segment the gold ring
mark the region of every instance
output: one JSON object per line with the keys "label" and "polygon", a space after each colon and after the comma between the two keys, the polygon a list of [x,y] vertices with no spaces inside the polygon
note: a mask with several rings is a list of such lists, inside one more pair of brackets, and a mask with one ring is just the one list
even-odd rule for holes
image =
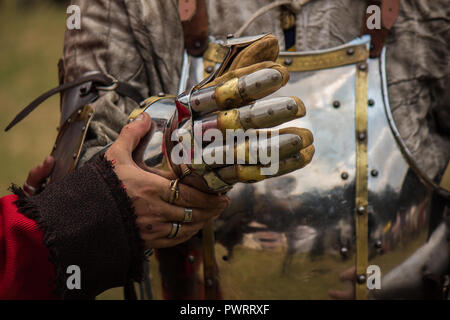
{"label": "gold ring", "polygon": [[177,200],[179,196],[179,192],[178,187],[179,179],[174,179],[176,180],[171,180],[170,185],[170,193],[171,191],[169,198],[168,203],[172,204]]}
{"label": "gold ring", "polygon": [[172,239],[176,238],[176,237],[178,234],[181,227],[181,224],[179,223],[174,223],[176,222],[172,223],[172,227],[167,237],[167,238]]}
{"label": "gold ring", "polygon": [[188,223],[192,222],[193,212],[193,210],[188,208],[184,208],[184,219],[183,223]]}

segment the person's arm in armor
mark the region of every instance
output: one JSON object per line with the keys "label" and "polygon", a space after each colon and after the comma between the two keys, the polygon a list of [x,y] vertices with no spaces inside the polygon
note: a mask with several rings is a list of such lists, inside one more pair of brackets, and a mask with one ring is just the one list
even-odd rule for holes
{"label": "person's arm in armor", "polygon": [[[1,256],[0,269],[0,299],[25,299],[74,298],[89,299],[112,287],[123,286],[130,280],[141,281],[145,248],[158,248],[172,246],[188,239],[202,228],[205,222],[217,216],[228,204],[228,197],[208,195],[184,185],[179,185],[179,196],[173,205],[166,202],[169,195],[169,180],[139,169],[132,160],[131,155],[135,147],[151,127],[149,115],[143,114],[139,119],[124,127],[121,134],[105,155],[101,156],[69,174],[60,181],[49,185],[39,194],[28,196],[19,188],[14,188],[15,195],[0,198],[0,249]],[[176,240],[166,237],[172,227],[170,221],[182,219],[184,215],[182,205],[194,208],[192,223],[184,226]],[[44,165],[31,171],[27,183],[35,188],[39,186],[39,175],[47,176],[51,162],[46,161]],[[68,268],[74,265],[80,268],[80,289],[69,290],[66,283],[73,272],[67,273]]]}
{"label": "person's arm in armor", "polygon": [[[75,80],[89,71],[98,71],[111,75],[120,81],[125,82],[138,89],[143,97],[155,96],[162,92],[176,94],[181,67],[181,58],[183,54],[183,30],[179,19],[176,0],[162,1],[119,1],[101,0],[79,1],[75,0],[71,2],[81,8],[81,30],[67,30],[65,34],[63,68],[61,75],[65,83]],[[94,109],[94,116],[88,130],[79,163],[81,165],[104,146],[114,141],[125,124],[130,113],[138,107],[135,102],[112,91],[100,91],[100,96],[92,105]],[[62,114],[73,102],[67,98],[62,104]],[[64,96],[70,96],[67,91]]]}

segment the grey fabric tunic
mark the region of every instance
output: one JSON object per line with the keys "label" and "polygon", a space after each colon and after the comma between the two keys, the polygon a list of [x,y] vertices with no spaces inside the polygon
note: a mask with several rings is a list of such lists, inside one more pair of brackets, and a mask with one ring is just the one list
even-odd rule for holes
{"label": "grey fabric tunic", "polygon": [[[398,19],[387,39],[387,69],[390,105],[401,135],[421,168],[431,179],[441,174],[450,158],[450,109],[448,96],[449,80],[450,6],[448,0],[402,0]],[[65,81],[70,81],[91,70],[99,70],[136,86],[144,96],[156,95],[160,92],[175,93],[179,79],[183,49],[183,32],[178,13],[176,0],[95,0],[72,2],[82,8],[82,30],[66,31],[64,54]],[[360,36],[366,0],[313,0],[298,11],[296,29],[296,46],[299,51],[329,48],[345,43]],[[96,111],[84,148],[82,162],[89,158],[102,147],[116,138],[128,115],[137,106],[131,100],[120,98],[115,92],[104,93],[94,104]],[[273,1],[267,0],[207,0],[210,34],[218,39],[237,31],[255,11]],[[280,47],[284,49],[284,38],[280,21],[280,9],[276,8],[255,20],[243,35],[271,32],[280,39]]]}

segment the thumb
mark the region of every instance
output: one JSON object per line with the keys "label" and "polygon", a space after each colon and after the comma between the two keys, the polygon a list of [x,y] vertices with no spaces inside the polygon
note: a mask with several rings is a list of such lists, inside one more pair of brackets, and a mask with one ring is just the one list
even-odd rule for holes
{"label": "thumb", "polygon": [[145,112],[143,112],[132,122],[123,127],[119,136],[108,151],[111,151],[115,156],[113,157],[117,160],[125,160],[125,158],[130,159],[133,151],[137,146],[140,141],[148,132],[151,127],[151,119],[149,115]]}

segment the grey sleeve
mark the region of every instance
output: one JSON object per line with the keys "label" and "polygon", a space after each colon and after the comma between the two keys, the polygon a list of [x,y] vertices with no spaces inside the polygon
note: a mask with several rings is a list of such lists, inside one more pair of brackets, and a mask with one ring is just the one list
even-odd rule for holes
{"label": "grey sleeve", "polygon": [[[176,0],[160,1],[96,0],[76,0],[71,2],[81,8],[81,30],[67,30],[65,35],[63,67],[64,71],[64,82],[72,81],[89,71],[99,71],[113,76],[120,81],[126,82],[137,88],[144,97],[155,95],[160,92],[176,93],[183,50],[183,37],[181,24],[179,20]],[[135,102],[110,91],[101,91],[99,99],[93,103],[95,112],[85,140],[79,165],[81,165],[104,146],[116,139],[128,116],[138,106]]]}

